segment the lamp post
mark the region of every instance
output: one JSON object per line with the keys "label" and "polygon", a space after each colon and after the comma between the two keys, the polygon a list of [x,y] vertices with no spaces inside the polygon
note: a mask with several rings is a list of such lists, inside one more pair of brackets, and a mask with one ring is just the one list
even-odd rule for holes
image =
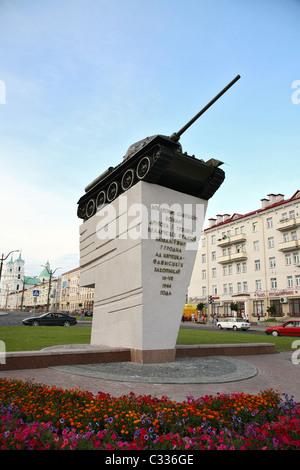
{"label": "lamp post", "polygon": [[0,259],[1,264],[0,265],[0,281],[1,283],[1,279],[2,273],[3,263],[8,257],[11,253],[15,252],[19,252],[21,250],[13,250],[11,251],[5,256],[3,253],[2,256]]}
{"label": "lamp post", "polygon": [[20,307],[21,312],[23,311],[23,307],[24,293],[26,283],[28,284],[27,280],[29,279],[33,279],[38,278],[38,276],[35,276],[31,277],[26,277],[26,280],[25,277],[21,281],[23,285],[22,293],[21,304],[21,309]]}
{"label": "lamp post", "polygon": [[50,297],[51,283],[53,275],[58,269],[62,269],[62,267],[59,267],[54,270],[50,270],[48,266],[46,265],[40,265],[45,268],[50,276],[49,281],[48,293],[47,300],[47,307],[46,309],[48,313],[49,307],[49,301]]}

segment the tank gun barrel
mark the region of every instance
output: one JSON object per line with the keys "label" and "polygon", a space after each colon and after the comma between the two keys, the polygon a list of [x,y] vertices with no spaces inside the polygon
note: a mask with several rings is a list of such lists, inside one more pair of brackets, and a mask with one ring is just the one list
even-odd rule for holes
{"label": "tank gun barrel", "polygon": [[186,124],[177,132],[173,133],[169,140],[171,140],[176,142],[179,141],[180,137],[196,120],[214,104],[229,88],[241,78],[238,74],[230,83],[211,100],[202,110],[198,113]]}

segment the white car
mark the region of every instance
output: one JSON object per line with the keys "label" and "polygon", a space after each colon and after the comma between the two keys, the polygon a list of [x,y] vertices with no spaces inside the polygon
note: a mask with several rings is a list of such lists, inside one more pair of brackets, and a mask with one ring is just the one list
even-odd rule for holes
{"label": "white car", "polygon": [[217,327],[220,329],[224,329],[223,328],[236,330],[240,329],[244,331],[250,328],[251,324],[245,320],[241,318],[228,318],[230,317],[219,320],[217,323]]}

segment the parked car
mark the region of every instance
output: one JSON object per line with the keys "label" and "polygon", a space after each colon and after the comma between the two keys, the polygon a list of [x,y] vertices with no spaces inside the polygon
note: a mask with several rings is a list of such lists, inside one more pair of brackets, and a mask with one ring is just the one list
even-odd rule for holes
{"label": "parked car", "polygon": [[41,315],[27,318],[22,321],[23,324],[29,326],[64,326],[68,327],[77,323],[76,319],[70,316],[63,313],[55,312],[49,312]]}
{"label": "parked car", "polygon": [[217,323],[217,327],[220,329],[224,329],[222,328],[237,330],[241,329],[245,331],[246,330],[250,328],[251,324],[245,320],[241,319],[243,318],[228,317],[220,320]]}
{"label": "parked car", "polygon": [[265,332],[267,335],[278,336],[300,336],[300,321],[288,321],[278,326],[270,327],[266,328]]}

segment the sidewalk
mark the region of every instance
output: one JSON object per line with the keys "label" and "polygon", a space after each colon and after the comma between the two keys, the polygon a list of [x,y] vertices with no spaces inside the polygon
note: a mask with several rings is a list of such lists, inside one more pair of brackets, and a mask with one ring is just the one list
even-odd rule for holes
{"label": "sidewalk", "polygon": [[[45,368],[4,371],[0,372],[0,377],[28,380],[35,382],[66,389],[72,389],[79,388],[90,392],[95,395],[100,391],[116,397],[133,392],[138,395],[166,396],[175,401],[184,401],[188,395],[196,398],[207,395],[215,395],[219,393],[248,393],[255,394],[271,388],[294,398],[295,401],[300,402],[300,364],[294,364],[292,360],[292,354],[296,352],[296,358],[300,358],[296,351],[281,353],[245,356],[239,356],[234,358],[241,362],[241,366],[245,365],[244,371],[252,368],[256,369],[256,373],[244,378],[242,373],[240,379],[231,381],[223,381],[217,382],[217,372],[214,373],[214,378],[211,383],[180,383],[180,379],[172,383],[163,383],[163,379],[154,383],[145,381],[134,382],[123,376],[115,375],[113,380],[109,378],[99,378],[94,371],[88,376],[78,369],[60,370],[56,368]],[[264,332],[265,326],[252,325],[251,329]],[[108,372],[113,373],[112,367],[107,364]],[[181,371],[183,380],[185,373],[184,366]],[[197,328],[201,325],[193,324],[193,328]],[[221,367],[223,362],[217,358]],[[194,364],[187,364],[192,368]]]}

